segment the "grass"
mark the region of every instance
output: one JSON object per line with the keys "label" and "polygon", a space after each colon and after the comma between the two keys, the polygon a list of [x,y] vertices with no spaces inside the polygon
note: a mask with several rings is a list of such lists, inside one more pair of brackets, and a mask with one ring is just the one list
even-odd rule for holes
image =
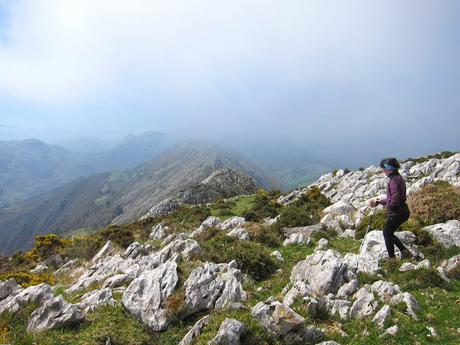
{"label": "grass", "polygon": [[246,196],[242,196],[226,200],[227,201],[221,200],[213,204],[211,208],[211,215],[219,218],[223,220],[227,219],[233,216],[242,216],[248,212],[253,206],[256,199],[256,195],[248,195]]}
{"label": "grass", "polygon": [[[247,222],[247,228],[251,235],[252,241],[243,241],[227,236],[213,228],[197,239],[204,249],[202,261],[227,262],[235,258],[240,268],[249,276],[242,282],[249,297],[242,309],[235,311],[212,311],[210,324],[205,326],[201,335],[194,344],[207,344],[216,334],[222,321],[226,318],[233,318],[243,322],[249,327],[250,331],[243,340],[242,344],[287,345],[283,340],[270,335],[251,315],[250,308],[271,296],[282,300],[281,291],[289,284],[292,267],[312,253],[318,240],[323,237],[329,240],[328,247],[343,253],[357,253],[361,242],[347,238],[339,238],[332,232],[324,231],[314,235],[311,245],[291,245],[284,248],[276,227],[264,227],[254,222]],[[308,323],[327,330],[327,340],[334,340],[343,345],[348,344],[458,344],[460,319],[459,309],[460,281],[454,279],[450,285],[441,280],[433,269],[402,272],[383,263],[380,277],[359,274],[360,284],[371,283],[381,278],[399,284],[403,291],[411,292],[422,308],[418,315],[421,321],[415,322],[399,308],[392,308],[392,316],[386,326],[399,325],[400,331],[394,336],[381,336],[382,332],[371,323],[370,319],[341,321],[334,317],[312,319],[300,298],[292,307],[306,319]],[[32,305],[13,315],[5,314],[0,317],[0,343],[27,345],[37,344],[51,345],[64,344],[68,345],[105,344],[109,336],[113,345],[176,345],[197,321],[206,314],[200,313],[174,322],[165,332],[152,332],[128,314],[121,305],[102,307],[87,315],[85,323],[73,328],[52,330],[33,336],[25,332],[30,314],[36,307]],[[71,257],[82,255],[89,257],[108,237],[124,245],[133,238],[141,240],[147,236],[153,224],[163,221],[178,231],[192,229],[200,224],[209,215],[219,216],[223,220],[233,215],[242,216],[252,209],[258,195],[250,195],[221,201],[209,206],[183,207],[173,214],[159,219],[151,219],[109,229],[96,235],[81,235],[82,239],[64,248],[64,253]],[[460,248],[456,247],[445,249],[421,232],[418,223],[412,221],[407,224],[405,229],[413,231],[418,235],[418,247],[436,268],[443,259],[460,253]],[[180,311],[184,297],[181,287],[192,270],[198,265],[199,261],[181,261],[179,265],[180,283],[178,288],[166,303],[173,313]],[[84,293],[98,287],[94,286],[83,292],[65,295],[63,286],[55,290],[55,295],[61,295],[71,303],[78,303]],[[315,213],[319,208],[314,196],[293,206],[297,208],[310,209]],[[279,250],[285,261],[279,262],[269,255],[274,250]],[[439,336],[435,339],[430,338],[427,326],[434,327]],[[373,219],[377,221],[384,221],[384,214]],[[159,241],[150,241],[155,247],[159,247]],[[118,302],[122,296],[118,294],[114,297]]]}

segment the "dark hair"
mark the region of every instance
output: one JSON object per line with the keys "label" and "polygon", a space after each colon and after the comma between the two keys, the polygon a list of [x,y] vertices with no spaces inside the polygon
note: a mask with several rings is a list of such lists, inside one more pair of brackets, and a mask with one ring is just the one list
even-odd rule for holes
{"label": "dark hair", "polygon": [[396,170],[400,168],[400,165],[396,158],[384,158],[386,159],[382,159],[380,163],[380,167],[383,169],[385,169],[385,164],[394,167]]}

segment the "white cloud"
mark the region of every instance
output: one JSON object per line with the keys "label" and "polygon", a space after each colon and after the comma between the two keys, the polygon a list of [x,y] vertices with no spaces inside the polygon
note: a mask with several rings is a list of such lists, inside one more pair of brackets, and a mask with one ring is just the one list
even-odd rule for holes
{"label": "white cloud", "polygon": [[[255,80],[266,80],[268,84],[278,82],[282,85],[349,85],[366,87],[370,79],[375,83],[384,83],[402,72],[416,77],[429,57],[430,42],[436,35],[439,24],[448,13],[447,8],[434,7],[428,2],[421,6],[419,1],[380,1],[232,0],[167,0],[14,0],[6,1],[10,9],[6,39],[0,46],[0,92],[20,101],[49,105],[92,102],[102,95],[121,94],[128,88],[139,88],[139,93],[158,90],[183,102],[190,102],[211,97],[220,89],[239,88]],[[416,20],[410,20],[415,4],[426,11],[418,11]],[[424,39],[418,39],[420,32]]]}

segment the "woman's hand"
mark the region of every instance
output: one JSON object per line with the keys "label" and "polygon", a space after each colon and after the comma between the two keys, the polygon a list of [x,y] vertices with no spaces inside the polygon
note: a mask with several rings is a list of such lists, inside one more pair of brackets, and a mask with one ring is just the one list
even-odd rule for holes
{"label": "woman's hand", "polygon": [[371,199],[369,203],[370,206],[373,207],[377,207],[375,206],[379,205],[379,199]]}

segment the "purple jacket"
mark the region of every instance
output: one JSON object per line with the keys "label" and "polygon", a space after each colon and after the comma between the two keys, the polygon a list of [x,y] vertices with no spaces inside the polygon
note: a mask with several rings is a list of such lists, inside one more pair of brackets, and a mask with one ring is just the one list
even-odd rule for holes
{"label": "purple jacket", "polygon": [[402,176],[397,172],[395,172],[389,175],[389,180],[387,188],[387,197],[379,201],[380,204],[385,205],[389,211],[394,211],[404,204],[406,200],[406,185],[404,180]]}

